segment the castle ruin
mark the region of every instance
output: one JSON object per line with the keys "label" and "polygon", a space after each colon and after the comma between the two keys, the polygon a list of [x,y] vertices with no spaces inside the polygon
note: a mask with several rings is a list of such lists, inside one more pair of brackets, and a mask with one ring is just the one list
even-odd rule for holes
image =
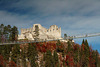
{"label": "castle ruin", "polygon": [[51,25],[49,29],[47,29],[43,27],[39,24],[34,24],[32,28],[22,29],[21,30],[21,35],[18,35],[18,39],[23,39],[34,40],[34,35],[35,25],[37,25],[39,29],[39,39],[43,40],[56,39],[60,39],[61,37],[61,27],[57,28],[59,27],[55,25]]}

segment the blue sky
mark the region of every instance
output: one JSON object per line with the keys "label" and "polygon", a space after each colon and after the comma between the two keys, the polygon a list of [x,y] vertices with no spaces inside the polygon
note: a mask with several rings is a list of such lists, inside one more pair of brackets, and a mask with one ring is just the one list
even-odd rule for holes
{"label": "blue sky", "polygon": [[[29,28],[33,26],[33,24],[39,23],[40,24],[46,28],[50,28],[48,27],[54,24],[57,25],[62,28],[62,37],[64,33],[65,33],[71,36],[71,35],[75,35],[82,34],[91,33],[100,32],[100,0],[0,0],[0,24],[2,23],[6,25],[10,24],[10,25],[14,26],[14,25],[18,27],[18,28],[20,32],[20,28]],[[100,36],[96,37],[86,38],[84,38],[88,40],[90,45],[92,45],[92,48],[96,50],[96,48],[99,52],[100,54]],[[81,44],[81,41],[84,39],[75,39],[75,42]]]}

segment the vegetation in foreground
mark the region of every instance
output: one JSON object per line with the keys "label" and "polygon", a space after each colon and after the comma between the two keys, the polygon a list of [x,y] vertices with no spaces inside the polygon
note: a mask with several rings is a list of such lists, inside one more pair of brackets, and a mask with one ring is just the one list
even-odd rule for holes
{"label": "vegetation in foreground", "polygon": [[0,48],[0,67],[29,67],[27,66],[32,67],[100,67],[100,58],[97,50],[92,50],[92,49],[88,44],[87,40],[83,41],[81,45],[73,43],[69,41],[70,42],[65,43],[58,41],[56,43],[56,41],[40,43],[35,43],[25,44],[7,45],[1,45]]}

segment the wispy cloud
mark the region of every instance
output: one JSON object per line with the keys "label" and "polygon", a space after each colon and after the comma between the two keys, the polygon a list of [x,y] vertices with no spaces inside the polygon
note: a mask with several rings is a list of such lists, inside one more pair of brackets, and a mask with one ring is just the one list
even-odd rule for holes
{"label": "wispy cloud", "polygon": [[19,14],[21,10],[25,12],[26,10],[27,12],[25,13],[29,12],[27,13],[30,14],[28,13],[33,14],[35,13],[42,16],[47,16],[52,14],[53,15],[63,15],[61,14],[70,15],[95,15],[96,11],[97,13],[96,15],[100,14],[99,11],[100,13],[99,5],[100,7],[100,1],[98,0],[93,1],[95,0],[27,0],[29,1],[25,0],[18,0],[10,1],[6,0],[6,4],[5,1],[1,0],[2,4],[3,2],[7,5],[3,8],[10,8],[7,10],[12,9],[16,12],[17,11],[19,11]]}
{"label": "wispy cloud", "polygon": [[[99,5],[100,7],[100,1],[96,0],[95,1],[93,0],[83,0],[85,1],[79,0],[61,0],[63,1],[59,0],[48,0],[50,1],[46,0],[27,0],[29,1],[25,0],[21,0],[21,1],[15,3],[10,6],[10,7],[24,10],[28,10],[26,9],[31,10],[28,12],[32,13],[36,13],[37,12],[42,15],[44,16],[44,15],[48,16],[47,15],[55,14],[56,15],[60,15],[64,14],[68,15],[66,14],[71,15],[71,14],[74,15],[86,15],[90,13],[91,13],[90,16],[91,14],[95,15],[94,13],[99,12],[100,12]],[[99,14],[96,14],[96,16],[97,15]]]}

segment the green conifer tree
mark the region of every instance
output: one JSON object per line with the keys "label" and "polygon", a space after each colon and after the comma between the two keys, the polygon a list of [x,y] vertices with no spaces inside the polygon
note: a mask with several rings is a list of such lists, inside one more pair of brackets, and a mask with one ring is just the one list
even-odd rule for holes
{"label": "green conifer tree", "polygon": [[34,35],[35,33],[34,40],[37,41],[39,40],[39,29],[38,25],[35,25],[35,28]]}
{"label": "green conifer tree", "polygon": [[82,44],[84,44],[84,40],[83,38]]}
{"label": "green conifer tree", "polygon": [[54,59],[51,53],[52,52],[48,50],[46,53],[45,63],[45,67],[55,67],[54,63]]}
{"label": "green conifer tree", "polygon": [[12,36],[11,40],[13,41],[16,41],[18,36],[18,30],[16,26],[13,26],[12,30],[11,28],[11,38]]}
{"label": "green conifer tree", "polygon": [[26,51],[26,47],[24,47],[21,52],[21,56],[23,67],[27,67],[26,62],[26,55],[27,55]]}
{"label": "green conifer tree", "polygon": [[58,61],[58,56],[56,51],[54,51],[53,58],[54,58],[54,62],[55,66],[57,65]]}
{"label": "green conifer tree", "polygon": [[16,63],[20,62],[19,61],[20,55],[20,48],[19,44],[15,44],[12,48],[11,59],[13,61]]}
{"label": "green conifer tree", "polygon": [[28,57],[31,64],[31,67],[36,67],[37,54],[36,45],[34,44],[29,44],[28,47]]}
{"label": "green conifer tree", "polygon": [[12,40],[11,39],[11,26],[9,25],[7,26],[8,30],[8,41]]}
{"label": "green conifer tree", "polygon": [[71,51],[72,51],[72,46],[70,41],[68,41],[67,45],[68,43],[67,52],[67,53]]}
{"label": "green conifer tree", "polygon": [[99,67],[98,64],[99,64],[98,61],[99,57],[98,59],[99,54],[97,50],[96,49],[96,53],[95,57],[96,55],[95,61],[96,59],[95,66],[98,67]]}
{"label": "green conifer tree", "polygon": [[0,42],[3,42],[3,38],[4,28],[4,24],[1,24],[0,27]]}
{"label": "green conifer tree", "polygon": [[4,47],[3,51],[4,51],[3,57],[5,58],[3,59],[9,60],[10,54],[11,49],[12,49],[10,45],[3,45]]}
{"label": "green conifer tree", "polygon": [[84,51],[84,39],[83,39],[81,47],[80,58],[80,66],[83,67],[84,65],[85,60],[84,59],[85,54]]}
{"label": "green conifer tree", "polygon": [[74,47],[74,63],[77,67],[77,63],[78,63],[80,59],[78,58],[80,57],[79,52],[80,54],[78,45],[77,43]]}
{"label": "green conifer tree", "polygon": [[83,67],[87,67],[89,63],[89,57],[90,53],[88,41],[86,39],[84,42],[84,38],[82,42],[82,43],[80,56],[82,57],[80,57],[81,61],[81,66]]}
{"label": "green conifer tree", "polygon": [[85,56],[84,60],[85,58],[85,66],[88,66],[89,60],[90,50],[89,49],[89,45],[86,39],[84,43],[85,47],[84,50]]}

